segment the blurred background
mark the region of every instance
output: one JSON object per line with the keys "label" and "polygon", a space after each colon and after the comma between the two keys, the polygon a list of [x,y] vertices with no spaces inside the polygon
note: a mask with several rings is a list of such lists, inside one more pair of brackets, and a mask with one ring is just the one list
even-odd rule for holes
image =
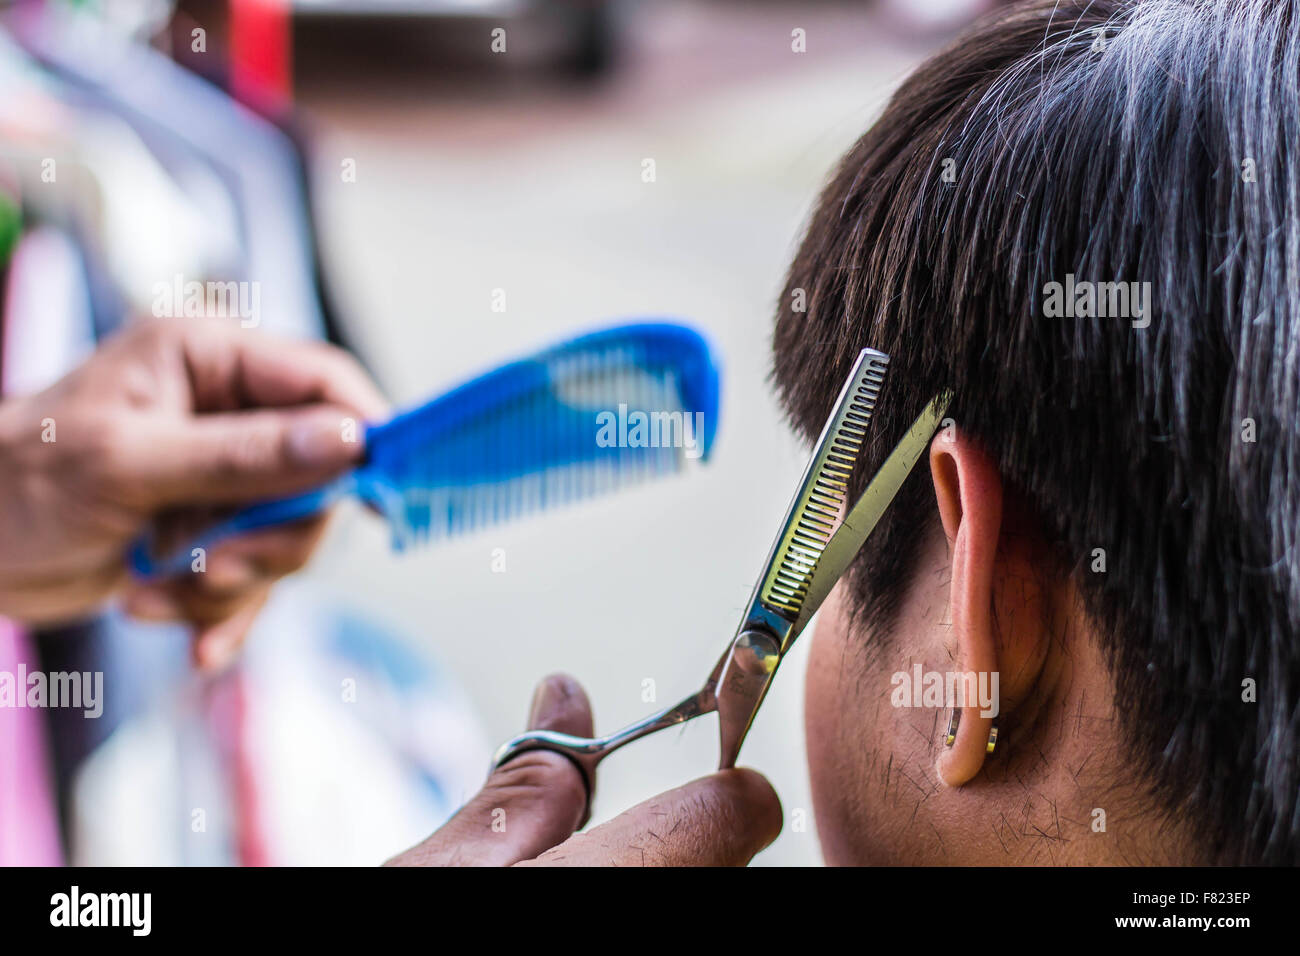
{"label": "blurred background", "polygon": [[[331,339],[355,351],[398,405],[417,403],[485,370],[587,329],[639,317],[672,317],[704,332],[722,360],[722,403],[716,450],[706,467],[396,555],[384,524],[359,506],[344,505],[313,565],[278,590],[237,670],[209,680],[190,673],[185,634],[113,614],[27,637],[46,670],[104,670],[106,714],[96,722],[51,710],[44,728],[55,857],[74,863],[376,863],[428,834],[481,783],[494,745],[522,730],[533,688],[542,675],[563,669],[585,685],[604,733],[697,690],[738,622],[808,454],[787,429],[767,383],[771,313],[804,219],[836,159],[864,130],[902,76],[986,5],[982,0],[851,2],[420,0],[86,0],[3,5],[0,20],[0,258],[4,271],[4,389],[11,395],[48,385],[133,313],[149,311],[152,286],[175,275],[260,280],[262,329]],[[786,807],[786,830],[757,864],[820,863],[804,759],[802,704],[806,637],[777,679],[741,757],[770,777]],[[594,822],[712,769],[718,757],[715,718],[639,741],[603,763]]]}

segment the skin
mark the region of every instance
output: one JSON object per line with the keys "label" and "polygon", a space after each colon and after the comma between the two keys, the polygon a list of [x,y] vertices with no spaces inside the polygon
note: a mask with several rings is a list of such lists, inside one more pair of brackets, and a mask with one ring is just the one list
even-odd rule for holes
{"label": "skin", "polygon": [[[782,826],[782,809],[770,783],[753,770],[736,769],[713,774],[645,801],[603,825],[575,835],[587,812],[587,793],[579,771],[566,757],[544,751],[529,751],[494,771],[481,791],[445,825],[424,842],[387,862],[392,866],[743,866],[776,838]],[[537,688],[528,726],[591,737],[594,727],[589,702],[581,687],[567,675],[551,675]]]}
{"label": "skin", "polygon": [[[281,340],[220,320],[162,320],[139,321],[108,341],[80,367],[42,393],[7,400],[0,404],[0,500],[6,501],[4,522],[0,524],[0,614],[34,624],[57,622],[89,613],[112,595],[122,595],[127,611],[144,619],[185,621],[194,626],[196,660],[205,667],[220,667],[232,658],[276,579],[303,566],[321,534],[325,518],[250,534],[212,548],[204,571],[149,585],[131,579],[122,559],[130,542],[154,522],[164,540],[178,540],[212,520],[217,508],[302,490],[335,476],[364,454],[362,443],[343,441],[343,419],[376,420],[388,416],[387,404],[352,357],[326,344]],[[54,441],[43,440],[52,421]]]}
{"label": "skin", "polygon": [[[1052,576],[1038,523],[1005,492],[990,458],[958,432],[951,441],[936,437],[930,455],[937,521],[897,619],[891,628],[854,628],[843,582],[824,606],[814,639],[806,681],[806,734],[816,817],[825,860],[832,864],[948,865],[1049,864],[1169,864],[1198,862],[1192,842],[1175,822],[1159,815],[1128,768],[1117,725],[1113,683],[1070,582]],[[953,748],[944,747],[949,708],[892,706],[892,675],[918,663],[927,672],[996,670],[1000,679],[999,741],[994,756],[985,754],[990,718],[981,717],[978,704],[964,708]],[[1105,831],[1093,829],[1103,810]]]}

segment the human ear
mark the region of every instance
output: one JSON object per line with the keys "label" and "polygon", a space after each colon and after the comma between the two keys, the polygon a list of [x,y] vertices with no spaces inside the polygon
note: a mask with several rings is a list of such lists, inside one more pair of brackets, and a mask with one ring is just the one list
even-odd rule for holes
{"label": "human ear", "polygon": [[1018,522],[1008,518],[1001,475],[991,456],[957,428],[946,429],[931,445],[930,462],[937,508],[950,552],[949,618],[960,670],[970,690],[976,686],[996,689],[992,708],[969,693],[956,711],[959,718],[952,744],[942,750],[935,767],[940,780],[948,786],[962,786],[981,772],[990,749],[990,736],[999,712],[1009,700],[1023,699],[1038,677],[1048,639],[1040,617],[1031,611],[1041,603],[1032,574],[1035,560],[1025,536],[1009,526]]}

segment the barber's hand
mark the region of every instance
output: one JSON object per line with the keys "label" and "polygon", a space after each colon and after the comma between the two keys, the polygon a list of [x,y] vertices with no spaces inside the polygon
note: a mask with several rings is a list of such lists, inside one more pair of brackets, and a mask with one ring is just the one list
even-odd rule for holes
{"label": "barber's hand", "polygon": [[[389,865],[414,866],[742,866],[778,836],[782,823],[781,805],[769,783],[759,774],[746,768],[719,772],[650,799],[589,832],[574,834],[586,810],[586,792],[579,769],[563,755],[540,750],[524,752],[492,773],[484,787],[448,823],[422,843],[389,861]],[[538,687],[528,727],[586,736],[593,734],[590,706],[581,686],[565,675],[552,675]]]}
{"label": "barber's hand", "polygon": [[363,422],[385,417],[388,407],[358,364],[343,352],[325,344],[277,339],[219,319],[175,319],[140,321],[108,341],[80,367],[45,392],[0,403],[0,614],[31,622],[53,622],[87,612],[119,588],[125,588],[127,611],[145,619],[188,621],[196,626],[196,657],[201,664],[216,666],[232,657],[275,579],[302,566],[322,531],[324,517],[226,540],[206,554],[206,569],[156,584],[130,581],[123,559],[129,543],[156,519],[177,540],[215,518],[216,508],[300,491],[333,477],[364,454],[362,439],[345,441],[344,419],[352,418],[361,437]]}

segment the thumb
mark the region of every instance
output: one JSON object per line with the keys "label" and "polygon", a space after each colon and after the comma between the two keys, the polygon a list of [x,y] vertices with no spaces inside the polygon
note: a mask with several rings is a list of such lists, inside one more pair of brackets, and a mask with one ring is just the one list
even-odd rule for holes
{"label": "thumb", "polygon": [[[581,770],[564,755],[544,750],[525,751],[493,771],[483,788],[450,821],[424,842],[388,862],[390,866],[504,866],[531,858],[568,838],[580,824],[589,798]],[[592,735],[592,713],[585,693],[575,680],[565,675],[551,675],[539,685],[532,704],[528,729],[547,729],[580,736]]]}
{"label": "thumb", "polygon": [[778,796],[763,775],[748,769],[726,769],[646,801],[601,826],[579,834],[524,865],[565,866],[743,866],[779,836],[783,816]]}
{"label": "thumb", "polygon": [[231,503],[294,493],[328,481],[364,456],[364,427],[351,412],[339,407],[318,405],[297,408],[263,409],[195,415],[129,430],[126,474],[137,492],[145,494],[151,507]]}

